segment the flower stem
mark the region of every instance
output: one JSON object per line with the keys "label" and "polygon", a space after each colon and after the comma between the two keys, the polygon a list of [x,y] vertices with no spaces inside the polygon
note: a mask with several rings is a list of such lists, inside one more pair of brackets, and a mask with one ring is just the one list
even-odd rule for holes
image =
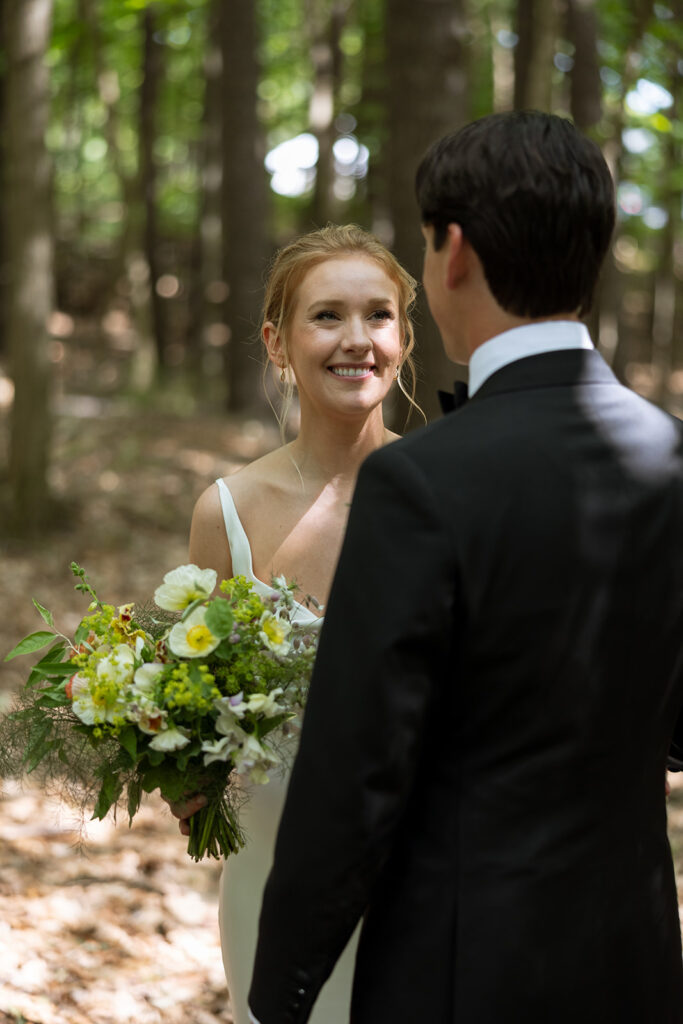
{"label": "flower stem", "polygon": [[245,837],[239,826],[236,818],[226,799],[221,797],[195,813],[190,819],[190,834],[188,842],[187,852],[196,862],[207,856],[217,859],[225,858],[232,853],[237,853],[245,844]]}

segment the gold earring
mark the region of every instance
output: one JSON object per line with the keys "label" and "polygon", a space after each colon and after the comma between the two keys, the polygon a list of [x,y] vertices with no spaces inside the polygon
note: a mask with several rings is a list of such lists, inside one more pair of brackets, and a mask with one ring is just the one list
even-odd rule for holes
{"label": "gold earring", "polygon": [[280,383],[285,383],[286,377],[286,371],[284,366],[281,370],[280,379]]}

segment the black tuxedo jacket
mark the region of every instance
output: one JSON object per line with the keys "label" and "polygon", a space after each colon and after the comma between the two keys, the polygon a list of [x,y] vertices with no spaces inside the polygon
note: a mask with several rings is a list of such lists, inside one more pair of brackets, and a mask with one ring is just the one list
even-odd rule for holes
{"label": "black tuxedo jacket", "polygon": [[250,1006],[261,1024],[302,1024],[359,918],[364,917],[353,994],[352,1024],[682,1024],[683,1014],[680,931],[664,798],[665,760],[683,696],[683,465],[681,424],[621,386],[596,352],[564,351],[522,359],[496,372],[463,409],[371,456],[361,469],[342,554],[329,603],[301,741],[278,837],[274,866],[265,893]]}

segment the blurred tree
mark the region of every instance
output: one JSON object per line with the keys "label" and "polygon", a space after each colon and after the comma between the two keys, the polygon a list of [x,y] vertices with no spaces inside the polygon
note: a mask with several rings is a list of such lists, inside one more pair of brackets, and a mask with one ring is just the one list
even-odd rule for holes
{"label": "blurred tree", "polygon": [[259,65],[256,9],[251,0],[235,0],[231,4],[222,6],[221,38],[223,62],[223,191],[224,277],[229,290],[226,303],[227,322],[230,333],[227,352],[228,407],[231,412],[257,413],[266,407],[266,400],[262,386],[262,354],[257,338],[264,266],[268,250],[266,234],[266,188],[263,133],[257,114],[257,93],[260,71]]}
{"label": "blurred tree", "polygon": [[[6,293],[8,269],[5,254],[4,240],[5,236],[4,219],[4,205],[0,202],[0,360],[6,351],[5,323],[5,315],[8,298]],[[4,112],[5,106],[4,92],[5,88],[6,64],[5,20],[0,9],[0,112]],[[0,132],[0,195],[5,195],[5,169],[4,132]],[[0,124],[3,118],[0,113]]]}
{"label": "blurred tree", "polygon": [[[468,91],[467,56],[470,37],[464,0],[386,0],[386,73],[388,125],[387,152],[387,188],[394,233],[393,247],[397,257],[416,278],[421,279],[424,245],[420,230],[414,188],[416,169],[428,146],[440,136],[461,126],[468,118],[470,102]],[[422,371],[417,394],[419,403],[430,418],[439,412],[436,388],[451,386],[455,370],[444,354],[440,339],[421,294],[417,315],[417,358]],[[403,412],[402,408],[395,425],[402,428]],[[415,31],[417,17],[421,29]]]}
{"label": "blurred tree", "polygon": [[514,53],[514,67],[515,71],[513,104],[515,109],[525,109],[552,110],[553,59],[557,35],[557,0],[516,0],[516,33],[518,40]]}
{"label": "blurred tree", "polygon": [[573,63],[570,73],[570,112],[575,123],[583,132],[600,122],[602,114],[602,87],[599,68],[597,7],[596,0],[566,0],[567,26],[567,38],[574,48]]}
{"label": "blurred tree", "polygon": [[209,381],[220,379],[223,386],[226,374],[223,357],[227,332],[224,309],[227,289],[223,274],[222,189],[222,101],[223,91],[222,58],[220,32],[222,0],[211,0],[207,15],[207,31],[204,61],[205,84],[201,170],[201,202],[193,287],[193,361],[204,373],[203,389]]}
{"label": "blurred tree", "polygon": [[160,28],[159,9],[157,3],[149,3],[143,13],[143,77],[140,91],[139,170],[139,186],[143,208],[143,243],[144,257],[148,270],[151,322],[156,351],[157,366],[162,370],[166,363],[165,307],[157,286],[161,275],[159,256],[160,243],[157,202],[157,167],[154,144],[158,141],[158,108],[162,69],[162,47],[157,39]]}
{"label": "blurred tree", "polygon": [[334,164],[333,147],[335,139],[334,118],[338,111],[339,93],[342,79],[343,59],[341,48],[342,33],[348,13],[350,0],[304,0],[305,19],[310,35],[310,53],[313,70],[313,78],[309,111],[309,124],[318,142],[319,148],[311,215],[313,223],[319,227],[334,219],[337,206],[334,193]]}
{"label": "blurred tree", "polygon": [[45,56],[49,41],[53,9],[52,0],[5,0],[3,14],[8,58],[5,87],[4,148],[6,164],[4,224],[6,229],[5,252],[10,274],[7,290],[6,322],[10,372],[16,386],[12,411],[9,469],[12,492],[14,526],[21,534],[35,534],[49,518],[47,467],[50,435],[48,338],[47,323],[53,300],[53,246],[50,204],[50,164],[45,146],[49,99],[49,79]]}

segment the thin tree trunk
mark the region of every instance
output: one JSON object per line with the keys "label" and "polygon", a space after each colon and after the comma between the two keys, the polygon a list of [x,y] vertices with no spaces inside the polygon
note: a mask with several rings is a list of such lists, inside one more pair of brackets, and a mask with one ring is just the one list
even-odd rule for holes
{"label": "thin tree trunk", "polygon": [[265,411],[267,403],[262,386],[263,360],[258,330],[266,252],[266,178],[263,164],[265,146],[256,108],[259,67],[257,54],[258,38],[255,6],[251,0],[233,0],[231,4],[222,6],[221,36],[223,57],[223,195],[224,277],[229,289],[226,307],[227,324],[230,332],[227,354],[228,407],[231,412],[258,414]]}
{"label": "thin tree trunk", "polygon": [[598,49],[598,29],[596,0],[567,0],[567,37],[574,46],[574,61],[570,74],[570,113],[577,127],[585,132],[600,121],[602,114],[602,90]]}
{"label": "thin tree trunk", "polygon": [[[467,21],[464,0],[387,0],[386,12],[387,40],[386,50],[389,124],[388,150],[388,180],[394,235],[393,247],[398,259],[419,281],[422,272],[423,244],[414,194],[414,180],[417,167],[428,146],[440,136],[461,126],[468,117],[469,107],[466,56]],[[437,389],[450,386],[457,371],[444,354],[440,338],[421,294],[417,315],[417,359],[421,368],[421,379],[418,386],[418,400],[428,417],[439,416]],[[397,428],[403,427],[405,404],[394,421]]]}
{"label": "thin tree trunk", "polygon": [[218,385],[222,397],[225,390],[225,346],[227,331],[224,311],[227,287],[223,278],[222,183],[222,57],[219,31],[222,0],[211,0],[208,12],[206,53],[204,61],[205,87],[203,122],[201,206],[196,244],[195,273],[193,279],[191,344],[192,348],[192,362],[197,369],[203,393],[209,388],[211,392]]}
{"label": "thin tree trunk", "polygon": [[334,120],[342,72],[341,36],[346,20],[349,4],[348,0],[335,0],[330,8],[327,0],[307,0],[305,7],[307,20],[311,28],[310,54],[313,67],[313,87],[309,109],[309,124],[318,141],[319,147],[316,180],[312,209],[312,221],[318,227],[335,218],[336,203],[333,190],[334,178],[334,166],[333,147],[335,137]]}
{"label": "thin tree trunk", "polygon": [[[606,258],[601,277],[599,296],[600,314],[599,341],[600,350],[619,378],[624,381],[626,368],[632,357],[630,346],[622,326],[621,306],[624,292],[624,276],[618,269],[614,255],[617,250],[622,232],[621,224],[618,220],[610,251]],[[604,154],[617,186],[622,178],[624,111],[625,97],[637,80],[639,72],[638,56],[642,39],[652,14],[650,0],[631,0],[627,13],[631,20],[630,37],[622,63],[621,101],[615,108],[615,113],[611,119],[611,129],[609,141],[604,145]]]}
{"label": "thin tree trunk", "polygon": [[52,0],[4,0],[7,67],[4,129],[7,166],[5,198],[6,257],[10,272],[6,317],[10,371],[16,387],[11,421],[10,470],[15,528],[25,535],[33,534],[45,525],[49,512],[47,472],[50,436],[48,340],[46,322],[53,303],[53,247],[50,206],[51,172],[45,142],[49,105],[49,82],[45,56],[50,36],[53,9]]}
{"label": "thin tree trunk", "polygon": [[156,139],[158,94],[161,75],[161,48],[154,38],[158,28],[157,8],[152,4],[146,8],[143,18],[144,34],[143,68],[144,74],[140,97],[140,184],[144,207],[144,252],[149,271],[150,298],[153,336],[156,348],[158,367],[164,368],[166,349],[165,312],[164,303],[156,288],[161,272],[159,264],[159,243],[157,197],[157,172],[154,148]]}
{"label": "thin tree trunk", "polygon": [[[6,234],[4,205],[0,202],[0,360],[4,356],[7,348],[6,337],[6,313],[9,296],[9,269],[6,258],[5,249],[5,238]],[[0,196],[4,196],[6,192],[6,153],[4,132],[0,132]],[[3,122],[2,113],[5,109],[5,88],[6,66],[4,59],[0,64],[0,126]],[[5,20],[0,7],[0,54],[6,54],[6,45]]]}
{"label": "thin tree trunk", "polygon": [[516,30],[518,41],[515,51],[515,79],[513,103],[515,109],[525,109],[552,110],[552,98],[553,56],[556,42],[557,14],[555,0],[517,0],[516,13]]}

